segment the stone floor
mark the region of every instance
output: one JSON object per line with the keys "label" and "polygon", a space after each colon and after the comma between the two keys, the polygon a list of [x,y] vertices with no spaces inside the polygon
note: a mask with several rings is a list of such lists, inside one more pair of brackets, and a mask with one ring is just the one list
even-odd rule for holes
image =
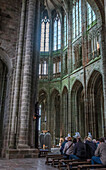
{"label": "stone floor", "polygon": [[0,170],[55,170],[58,168],[53,168],[53,167],[49,165],[45,165],[45,158],[39,158],[33,159],[35,158],[31,159],[28,158],[24,159],[9,159],[11,160],[0,159]]}

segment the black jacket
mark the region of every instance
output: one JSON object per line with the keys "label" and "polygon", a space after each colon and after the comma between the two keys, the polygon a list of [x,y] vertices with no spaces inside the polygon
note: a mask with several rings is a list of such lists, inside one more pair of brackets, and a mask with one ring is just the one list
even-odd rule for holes
{"label": "black jacket", "polygon": [[94,156],[95,151],[97,147],[96,148],[96,144],[91,141],[86,140],[88,141],[86,141],[86,146],[87,158],[91,159],[92,156]]}
{"label": "black jacket", "polygon": [[81,141],[80,141],[75,144],[73,154],[80,158],[86,158],[86,145]]}

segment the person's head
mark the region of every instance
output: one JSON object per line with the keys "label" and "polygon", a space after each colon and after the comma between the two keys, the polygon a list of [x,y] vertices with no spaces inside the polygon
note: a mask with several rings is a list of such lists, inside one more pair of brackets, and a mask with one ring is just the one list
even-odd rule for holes
{"label": "person's head", "polygon": [[100,143],[105,142],[104,138],[102,136],[99,140]]}
{"label": "person's head", "polygon": [[76,131],[75,136],[72,137],[76,138],[77,142],[80,141],[81,141],[81,137],[79,132],[77,132]]}
{"label": "person's head", "polygon": [[91,140],[94,142],[92,143],[96,143],[96,139]]}
{"label": "person's head", "polygon": [[77,137],[76,140],[77,138],[77,142],[81,141],[81,137]]}
{"label": "person's head", "polygon": [[72,140],[72,137],[69,137],[67,138],[69,142],[70,141]]}
{"label": "person's head", "polygon": [[68,139],[67,138],[69,137],[65,137],[66,142]]}
{"label": "person's head", "polygon": [[85,136],[84,140],[86,141],[88,137],[89,136]]}
{"label": "person's head", "polygon": [[76,143],[77,141],[77,139],[75,137],[73,140],[73,143]]}
{"label": "person's head", "polygon": [[91,137],[87,137],[88,142],[89,141],[92,141]]}
{"label": "person's head", "polygon": [[88,132],[88,136],[92,141],[92,136],[90,132]]}

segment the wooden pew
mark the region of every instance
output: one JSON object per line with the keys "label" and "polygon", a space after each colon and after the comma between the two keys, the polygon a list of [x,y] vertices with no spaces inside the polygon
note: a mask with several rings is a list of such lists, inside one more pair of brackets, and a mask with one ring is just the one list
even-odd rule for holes
{"label": "wooden pew", "polygon": [[56,164],[58,167],[59,160],[64,159],[64,157],[56,157],[52,159],[52,164],[50,164],[54,167],[56,167]]}
{"label": "wooden pew", "polygon": [[80,164],[80,163],[82,160],[77,159],[79,160],[68,160],[70,159],[66,160],[63,159],[59,161],[58,165],[58,169],[61,170],[63,166],[64,167],[66,167],[70,164],[69,163],[77,162],[76,163]]}
{"label": "wooden pew", "polygon": [[104,166],[101,164],[96,164],[92,165],[78,165],[78,170],[87,169],[94,168],[92,167],[100,169],[105,168],[105,170],[106,170],[106,166]]}
{"label": "wooden pew", "polygon": [[67,164],[67,170],[70,170],[70,165],[71,167],[71,169],[75,169],[76,168],[77,170],[79,164],[80,165],[87,165],[91,164],[91,161],[78,161],[80,162],[76,161],[78,162],[71,162]]}
{"label": "wooden pew", "polygon": [[47,149],[39,149],[39,157],[46,157],[46,156],[50,151]]}
{"label": "wooden pew", "polygon": [[52,163],[53,159],[52,161],[53,158],[57,158],[57,157],[62,159],[63,157],[63,155],[57,154],[49,154],[51,155],[47,155],[46,158],[45,164],[49,164]]}

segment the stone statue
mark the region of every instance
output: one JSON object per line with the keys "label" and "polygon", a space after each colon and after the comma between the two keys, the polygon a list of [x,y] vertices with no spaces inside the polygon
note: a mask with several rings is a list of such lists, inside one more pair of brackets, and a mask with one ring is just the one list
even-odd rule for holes
{"label": "stone statue", "polygon": [[45,134],[45,146],[47,146],[49,151],[51,150],[51,135],[49,131]]}
{"label": "stone statue", "polygon": [[45,133],[41,132],[40,137],[40,147],[43,148],[43,144],[45,144],[44,134]]}

